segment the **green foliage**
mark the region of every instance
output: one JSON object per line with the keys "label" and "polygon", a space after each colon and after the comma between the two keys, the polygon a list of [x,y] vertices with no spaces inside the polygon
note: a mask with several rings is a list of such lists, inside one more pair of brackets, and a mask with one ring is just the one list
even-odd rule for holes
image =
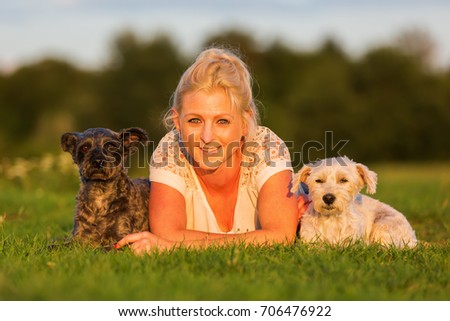
{"label": "green foliage", "polygon": [[182,58],[168,37],[162,35],[149,42],[141,42],[131,33],[124,33],[117,38],[111,61],[99,77],[99,101],[97,117],[91,120],[91,127],[110,127],[118,129],[135,126],[146,128],[151,136],[162,136],[165,130],[161,122],[161,116],[169,105],[169,100],[186,65]]}
{"label": "green foliage", "polygon": [[0,118],[1,126],[0,133],[2,153],[10,155],[19,154],[41,154],[45,151],[54,151],[55,142],[59,142],[60,133],[67,128],[73,128],[76,124],[77,118],[83,118],[89,115],[88,111],[93,101],[93,96],[90,92],[90,85],[93,76],[89,73],[78,70],[73,66],[65,62],[52,59],[47,59],[33,65],[24,66],[11,75],[4,78],[3,83],[0,87]]}
{"label": "green foliage", "polygon": [[[350,141],[340,152],[360,161],[417,160],[448,160],[450,156],[450,142],[447,138],[450,125],[450,70],[436,70],[431,67],[429,41],[426,34],[416,31],[407,33],[396,46],[384,46],[370,50],[358,59],[350,58],[337,42],[330,39],[314,52],[302,52],[277,42],[262,46],[249,35],[232,29],[205,40],[204,46],[216,45],[239,49],[253,74],[255,82],[254,93],[261,105],[263,124],[269,126],[286,141],[291,142],[292,153],[303,152],[302,162],[336,155],[325,149],[306,154],[302,147],[313,140],[324,145],[325,131],[332,131],[335,139]],[[22,67],[11,75],[0,75],[0,153],[10,155],[38,155],[59,150],[59,136],[66,131],[80,131],[90,127],[109,127],[116,130],[132,126],[144,127],[156,143],[165,132],[161,122],[161,116],[170,104],[170,98],[182,73],[192,59],[183,55],[167,35],[160,35],[150,39],[140,39],[130,31],[118,35],[111,49],[110,59],[98,71],[84,71],[58,59],[48,59]]]}
{"label": "green foliage", "polygon": [[422,165],[412,164],[386,164],[369,166],[379,174],[379,188],[375,197],[390,204],[406,214],[422,243],[416,249],[402,250],[357,244],[350,247],[310,246],[299,242],[290,246],[246,247],[239,245],[201,250],[180,249],[136,257],[128,250],[107,252],[64,242],[71,230],[75,195],[77,191],[78,179],[68,154],[55,157],[49,156],[31,160],[17,159],[1,162],[0,196],[0,300],[449,300],[450,286],[449,265],[450,243],[449,208],[450,168],[447,163]]}

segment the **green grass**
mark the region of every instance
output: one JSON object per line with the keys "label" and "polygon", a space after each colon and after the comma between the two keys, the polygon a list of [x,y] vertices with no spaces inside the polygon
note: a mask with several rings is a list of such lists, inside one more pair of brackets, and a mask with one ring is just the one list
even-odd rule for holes
{"label": "green grass", "polygon": [[73,170],[63,170],[55,165],[39,171],[30,164],[26,175],[15,176],[7,171],[13,164],[4,164],[0,169],[0,300],[450,300],[450,268],[449,264],[450,236],[448,197],[450,189],[450,166],[443,164],[408,165],[398,164],[371,166],[379,175],[378,191],[375,197],[394,206],[408,216],[419,239],[429,242],[410,250],[385,249],[379,246],[364,246],[358,243],[351,247],[314,247],[299,243],[289,246],[253,247],[233,246],[203,250],[178,249],[171,252],[136,257],[129,250],[107,252],[74,245],[48,246],[60,243],[71,232],[74,199],[78,186],[76,174]]}

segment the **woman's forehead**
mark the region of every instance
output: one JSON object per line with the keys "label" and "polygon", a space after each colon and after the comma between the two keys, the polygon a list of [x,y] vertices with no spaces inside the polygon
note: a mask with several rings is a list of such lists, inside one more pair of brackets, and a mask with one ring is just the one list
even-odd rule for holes
{"label": "woman's forehead", "polygon": [[236,108],[233,108],[231,101],[228,95],[224,89],[219,88],[211,90],[201,90],[185,94],[182,99],[182,103],[181,114],[203,114],[207,115],[224,114],[236,115],[237,113]]}

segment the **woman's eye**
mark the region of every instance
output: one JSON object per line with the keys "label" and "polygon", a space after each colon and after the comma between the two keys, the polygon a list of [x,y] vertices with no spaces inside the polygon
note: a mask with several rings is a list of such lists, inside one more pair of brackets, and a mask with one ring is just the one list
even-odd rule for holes
{"label": "woman's eye", "polygon": [[193,119],[189,119],[188,122],[188,123],[192,123],[197,124],[195,123],[200,123],[200,119],[196,118],[191,118]]}
{"label": "woman's eye", "polygon": [[230,123],[230,121],[226,119],[219,119],[218,122],[218,124],[223,125],[231,124]]}

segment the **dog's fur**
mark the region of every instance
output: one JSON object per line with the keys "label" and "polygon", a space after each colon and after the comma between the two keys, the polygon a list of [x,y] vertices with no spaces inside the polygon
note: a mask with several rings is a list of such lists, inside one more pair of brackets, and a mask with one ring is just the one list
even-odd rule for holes
{"label": "dog's fur", "polygon": [[149,179],[130,179],[124,166],[125,158],[136,149],[137,145],[148,142],[147,132],[139,128],[128,128],[117,132],[104,128],[92,128],[82,132],[64,133],[61,138],[61,146],[63,150],[71,154],[74,162],[78,166],[81,181],[79,193],[76,198],[76,208],[72,236],[75,241],[91,244],[95,246],[110,247],[123,237],[131,233],[149,230],[148,215],[148,203],[150,187]]}
{"label": "dog's fur", "polygon": [[365,165],[356,163],[345,157],[325,159],[312,164],[304,165],[294,177],[293,190],[297,191],[299,186],[303,182],[308,186],[310,198],[312,202],[301,218],[300,237],[304,242],[325,242],[331,244],[349,244],[354,241],[361,240],[367,243],[379,243],[386,246],[405,247],[414,247],[417,242],[414,231],[403,214],[391,207],[370,197],[358,193],[365,185],[368,193],[374,193],[376,189],[377,177],[376,173],[368,169]]}

